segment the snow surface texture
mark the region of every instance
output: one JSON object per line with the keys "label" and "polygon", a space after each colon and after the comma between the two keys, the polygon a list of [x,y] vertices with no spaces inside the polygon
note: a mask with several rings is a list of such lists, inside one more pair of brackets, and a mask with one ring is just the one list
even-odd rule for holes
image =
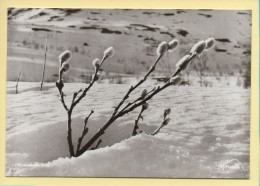
{"label": "snow surface texture", "polygon": [[[40,83],[32,83],[20,82],[19,87],[19,94],[14,94],[15,82],[7,82],[7,92],[6,161],[6,176],[54,176],[77,177],[160,177],[183,178],[249,178],[249,153],[250,131],[250,90],[237,87],[198,87],[194,86],[176,87],[172,86],[154,97],[150,102],[150,108],[144,112],[144,120],[139,125],[143,133],[131,138],[135,118],[140,110],[137,110],[117,121],[106,131],[99,149],[87,152],[77,158],[69,158],[68,147],[66,137],[67,126],[66,121],[67,116],[60,102],[57,89],[53,83],[44,83],[44,91],[39,91]],[[91,109],[95,111],[88,124],[90,131],[86,137],[85,142],[102,126],[113,110],[113,106],[117,104],[130,86],[126,84],[95,84],[88,94],[74,110],[72,123],[74,145],[82,131],[84,117],[88,115]],[[170,123],[154,136],[147,135],[156,129],[161,124],[163,109],[171,108]],[[84,84],[76,83],[72,84],[66,83],[64,90],[67,95],[65,99],[69,104],[73,92],[84,86]],[[144,87],[149,90],[154,83],[148,82],[135,92],[136,97]]]}

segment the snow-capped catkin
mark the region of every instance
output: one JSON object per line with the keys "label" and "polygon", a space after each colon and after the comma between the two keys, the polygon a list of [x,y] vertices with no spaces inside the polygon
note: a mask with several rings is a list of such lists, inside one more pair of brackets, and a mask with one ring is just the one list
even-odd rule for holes
{"label": "snow-capped catkin", "polygon": [[162,124],[162,126],[164,126],[168,124],[170,120],[170,118],[168,118],[164,120]]}
{"label": "snow-capped catkin", "polygon": [[112,47],[107,48],[104,52],[104,56],[111,57],[114,55],[114,48]]}
{"label": "snow-capped catkin", "polygon": [[149,105],[146,101],[142,106],[142,110],[145,110],[149,108]]}
{"label": "snow-capped catkin", "polygon": [[194,45],[191,49],[190,53],[196,53],[198,55],[202,54],[202,53],[206,47],[206,42],[204,41],[200,41]]}
{"label": "snow-capped catkin", "polygon": [[189,59],[191,56],[190,55],[186,55],[178,61],[176,65],[177,70],[178,69],[181,69],[183,71],[187,69],[188,68],[190,63]]}
{"label": "snow-capped catkin", "polygon": [[62,65],[61,70],[63,72],[68,72],[71,66],[67,61],[65,64],[65,61]]}
{"label": "snow-capped catkin", "polygon": [[157,48],[157,55],[159,56],[164,54],[168,49],[168,43],[165,41],[164,41],[160,43]]}
{"label": "snow-capped catkin", "polygon": [[176,77],[172,77],[170,80],[171,85],[179,85],[179,84],[182,80],[183,79],[179,76],[174,76]]}
{"label": "snow-capped catkin", "polygon": [[141,94],[141,99],[144,99],[147,94],[147,91],[148,90],[144,89]]}
{"label": "snow-capped catkin", "polygon": [[179,43],[177,39],[174,39],[168,43],[168,51],[171,52],[177,47]]}
{"label": "snow-capped catkin", "polygon": [[72,54],[71,51],[67,50],[66,50],[60,54],[59,57],[59,61],[61,65],[65,62],[69,62],[71,58]]}
{"label": "snow-capped catkin", "polygon": [[209,39],[205,40],[206,44],[206,46],[205,50],[208,50],[212,48],[215,42],[215,38],[207,38]]}
{"label": "snow-capped catkin", "polygon": [[100,61],[99,59],[94,59],[92,63],[95,69],[99,67]]}

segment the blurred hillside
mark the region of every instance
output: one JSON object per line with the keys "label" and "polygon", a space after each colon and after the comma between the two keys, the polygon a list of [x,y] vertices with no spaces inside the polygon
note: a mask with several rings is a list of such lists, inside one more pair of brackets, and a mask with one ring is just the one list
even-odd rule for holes
{"label": "blurred hillside", "polygon": [[180,45],[175,51],[164,56],[158,67],[158,72],[164,75],[168,75],[175,70],[175,65],[178,61],[197,41],[211,37],[216,38],[216,43],[214,49],[204,54],[206,56],[208,67],[207,75],[214,76],[221,76],[225,75],[238,76],[250,75],[247,70],[250,63],[251,51],[251,11],[241,10],[158,10],[141,9],[139,10],[119,9],[53,9],[9,8],[8,14],[8,81],[16,80],[17,75],[23,63],[24,71],[21,77],[21,81],[40,81],[43,61],[45,42],[45,38],[48,38],[46,81],[54,81],[57,79],[58,67],[58,56],[63,50],[70,49],[73,53],[72,64],[73,68],[69,73],[67,81],[83,81],[89,77],[93,71],[92,60],[96,58],[101,58],[103,50],[112,45],[115,49],[115,56],[107,61],[104,65],[103,69],[107,74],[111,73],[129,75],[135,75],[148,69],[156,57],[156,47],[162,41],[169,41],[175,38],[180,41]]}

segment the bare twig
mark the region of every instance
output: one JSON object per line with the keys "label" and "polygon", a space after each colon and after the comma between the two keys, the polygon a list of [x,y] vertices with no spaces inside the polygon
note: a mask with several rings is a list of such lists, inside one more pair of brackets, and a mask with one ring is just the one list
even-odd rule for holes
{"label": "bare twig", "polygon": [[102,142],[102,140],[100,138],[99,140],[95,147],[92,147],[91,150],[93,150],[97,149]]}
{"label": "bare twig", "polygon": [[65,93],[61,92],[60,99],[61,103],[62,103],[64,108],[65,108],[66,111],[70,111],[69,110],[65,102],[64,98],[64,94]]}
{"label": "bare twig", "polygon": [[159,130],[165,126],[166,125],[160,125],[159,129],[158,127],[153,133],[149,134],[153,136],[160,132],[161,131]]}
{"label": "bare twig", "polygon": [[132,132],[132,136],[135,136],[137,133],[137,129],[139,128],[138,123],[140,119],[140,118],[144,118],[142,116],[142,114],[144,110],[142,108],[140,112],[138,115],[137,120],[136,118],[134,128]]}
{"label": "bare twig", "polygon": [[67,139],[69,147],[70,154],[71,156],[75,156],[73,143],[72,140],[72,129],[71,124],[72,118],[71,120],[72,110],[68,110],[68,116],[67,131]]}
{"label": "bare twig", "polygon": [[46,62],[47,48],[47,42],[48,38],[46,37],[45,47],[44,60],[43,68],[42,75],[41,87],[40,90],[42,90],[43,83],[44,79],[45,71]]}
{"label": "bare twig", "polygon": [[18,85],[20,78],[21,72],[22,74],[23,68],[24,67],[23,65],[19,73],[17,78],[16,89],[16,94],[18,94]]}
{"label": "bare twig", "polygon": [[64,85],[62,79],[62,75],[63,73],[60,69],[59,74],[59,79],[56,83],[56,87],[58,88],[60,96],[60,100],[65,110],[67,111],[69,110],[68,107],[65,102],[64,98],[64,94],[62,90]]}
{"label": "bare twig", "polygon": [[76,152],[77,154],[79,150],[83,139],[86,134],[87,134],[88,130],[87,126],[86,128],[88,121],[89,118],[94,112],[92,109],[90,113],[85,119],[84,122],[84,128],[83,128],[81,137],[78,139],[78,143]]}
{"label": "bare twig", "polygon": [[172,109],[165,109],[163,117],[163,121],[159,127],[152,133],[149,135],[154,135],[158,133],[161,129],[162,128],[168,124],[170,120],[170,118],[165,118],[170,114],[171,110]]}

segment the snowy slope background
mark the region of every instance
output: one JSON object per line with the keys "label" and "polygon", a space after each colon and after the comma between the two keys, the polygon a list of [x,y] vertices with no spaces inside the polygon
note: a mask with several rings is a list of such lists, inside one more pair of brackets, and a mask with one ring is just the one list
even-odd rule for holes
{"label": "snowy slope background", "polygon": [[[250,59],[251,11],[183,10],[104,10],[94,9],[90,10],[46,9],[9,9],[8,39],[7,113],[6,136],[6,176],[54,176],[77,177],[153,177],[176,178],[249,178],[250,118],[250,90],[243,87],[246,71],[246,66]],[[202,88],[195,73],[192,69],[189,76],[183,73],[183,79],[189,82],[190,86],[172,86],[151,99],[149,108],[144,114],[144,120],[140,122],[141,134],[131,137],[135,119],[138,114],[137,110],[115,122],[104,135],[99,149],[87,152],[77,158],[69,158],[66,136],[66,114],[59,100],[59,94],[54,82],[57,78],[58,69],[57,56],[65,49],[69,49],[73,52],[72,69],[65,78],[66,103],[71,101],[73,92],[85,86],[84,82],[93,72],[91,61],[102,54],[103,49],[113,45],[116,51],[115,56],[107,61],[104,67],[103,79],[93,87],[84,99],[75,109],[73,116],[73,139],[75,144],[84,125],[84,119],[91,110],[95,111],[88,124],[90,129],[85,141],[99,129],[109,117],[116,105],[130,86],[139,80],[142,75],[150,66],[155,58],[156,44],[160,41],[176,38],[180,41],[180,47],[172,54],[167,54],[156,71],[156,76],[166,75],[174,70],[177,59],[184,55],[183,50],[188,50],[197,40],[209,37],[217,37],[215,48],[207,53],[209,70],[205,76]],[[39,91],[45,41],[48,36],[47,71],[43,91]],[[171,108],[170,123],[154,136],[149,136],[161,123],[163,112],[167,108]],[[144,88],[150,89],[161,83],[151,78],[133,93],[137,97]],[[15,80],[23,63],[24,68],[19,85],[19,93],[15,94]],[[168,65],[166,69],[159,68]]]}

